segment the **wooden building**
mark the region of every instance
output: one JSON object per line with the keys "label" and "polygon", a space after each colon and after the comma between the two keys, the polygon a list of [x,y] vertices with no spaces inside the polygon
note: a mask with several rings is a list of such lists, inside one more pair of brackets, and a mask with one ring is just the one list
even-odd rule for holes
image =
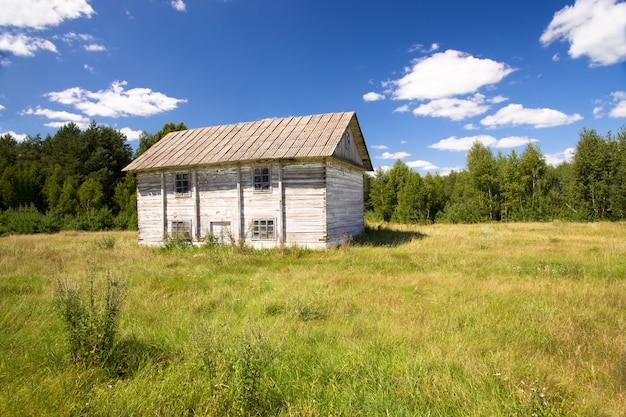
{"label": "wooden building", "polygon": [[346,112],[273,119],[171,132],[123,169],[137,174],[137,198],[139,242],[146,245],[160,245],[167,236],[187,236],[197,243],[210,237],[224,243],[231,243],[244,239],[246,243],[258,248],[273,247],[283,244],[314,248],[327,248],[364,231],[363,193],[363,172],[372,170],[371,161],[355,112]]}

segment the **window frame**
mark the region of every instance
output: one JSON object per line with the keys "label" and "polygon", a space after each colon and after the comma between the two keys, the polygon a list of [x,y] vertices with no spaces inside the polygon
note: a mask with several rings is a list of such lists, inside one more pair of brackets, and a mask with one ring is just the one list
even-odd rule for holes
{"label": "window frame", "polygon": [[[252,188],[255,193],[268,193],[272,192],[272,174],[271,165],[253,166],[252,173]],[[263,172],[267,169],[267,173]],[[257,170],[259,172],[257,175]]]}
{"label": "window frame", "polygon": [[350,150],[352,146],[352,141],[353,137],[352,132],[350,129],[351,128],[347,128],[342,137],[344,143],[344,147],[348,150]]}
{"label": "window frame", "polygon": [[174,239],[191,239],[192,235],[192,231],[191,222],[189,221],[175,219],[170,221],[170,237]]}
{"label": "window frame", "polygon": [[264,218],[260,219],[252,219],[252,241],[271,241],[276,240],[276,220],[269,218]]}
{"label": "window frame", "polygon": [[191,196],[191,176],[189,171],[182,172],[175,172],[174,189],[176,196]]}

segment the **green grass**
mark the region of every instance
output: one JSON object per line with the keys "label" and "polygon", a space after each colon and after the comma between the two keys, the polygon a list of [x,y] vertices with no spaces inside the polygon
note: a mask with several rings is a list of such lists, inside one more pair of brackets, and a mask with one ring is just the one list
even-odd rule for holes
{"label": "green grass", "polygon": [[[135,232],[69,233],[0,237],[0,387],[0,415],[146,415],[417,416],[483,415],[592,416],[623,416],[626,409],[626,223],[573,224],[556,222],[539,224],[509,224],[406,226],[374,226],[350,244],[324,252],[290,249],[254,251],[216,247],[156,249],[137,247]],[[128,292],[121,312],[112,366],[84,368],[71,363],[65,326],[54,305],[54,283],[60,281],[87,286],[90,274],[103,282],[109,273],[123,278]]]}

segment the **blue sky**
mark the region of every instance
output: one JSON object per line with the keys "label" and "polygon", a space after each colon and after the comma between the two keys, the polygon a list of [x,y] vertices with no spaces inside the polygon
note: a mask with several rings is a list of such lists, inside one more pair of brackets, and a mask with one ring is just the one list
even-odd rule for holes
{"label": "blue sky", "polygon": [[219,0],[0,0],[0,134],[11,133],[20,141],[25,135],[52,134],[70,120],[85,128],[90,121],[120,129],[135,146],[141,131],[156,132],[167,122],[183,122],[190,128],[273,118],[342,111],[356,111],[375,167],[390,167],[399,158],[422,174],[464,168],[467,148],[477,139],[497,152],[522,151],[529,141],[538,145],[551,165],[570,158],[583,128],[614,132],[626,124],[626,2],[615,0],[439,1]]}

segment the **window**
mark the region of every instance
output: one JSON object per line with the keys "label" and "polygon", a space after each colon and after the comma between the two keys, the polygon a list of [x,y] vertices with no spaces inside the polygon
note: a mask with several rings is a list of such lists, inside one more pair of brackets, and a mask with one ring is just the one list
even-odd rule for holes
{"label": "window", "polygon": [[177,194],[187,194],[190,192],[189,181],[189,173],[176,173],[175,188],[176,195]]}
{"label": "window", "polygon": [[352,134],[349,128],[344,132],[344,133],[342,138],[346,149],[350,149],[351,147]]}
{"label": "window", "polygon": [[252,236],[253,240],[275,240],[275,224],[273,219],[259,219],[257,220],[253,220]]}
{"label": "window", "polygon": [[190,222],[186,222],[181,220],[173,220],[171,223],[171,232],[170,234],[172,238],[179,239],[191,239],[191,231]]}
{"label": "window", "polygon": [[270,168],[267,166],[263,167],[258,167],[254,168],[253,183],[254,191],[267,192],[271,190],[271,181]]}

